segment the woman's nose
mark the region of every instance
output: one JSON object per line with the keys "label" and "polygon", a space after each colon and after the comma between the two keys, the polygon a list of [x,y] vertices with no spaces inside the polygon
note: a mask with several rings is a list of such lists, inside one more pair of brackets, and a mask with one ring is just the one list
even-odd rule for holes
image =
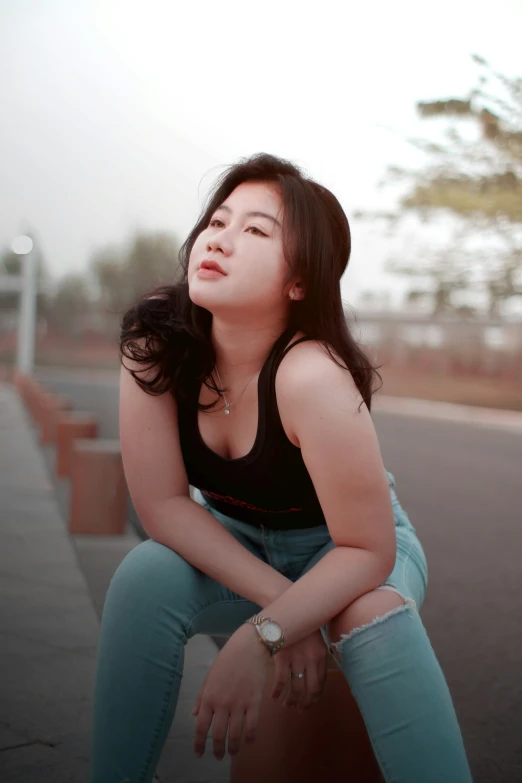
{"label": "woman's nose", "polygon": [[230,237],[222,231],[213,235],[213,236],[207,240],[207,252],[214,252],[220,250],[225,254],[229,254],[231,251],[231,244]]}
{"label": "woman's nose", "polygon": [[219,244],[216,240],[212,239],[214,240],[208,240],[207,243],[206,248],[207,252],[214,252],[219,249]]}

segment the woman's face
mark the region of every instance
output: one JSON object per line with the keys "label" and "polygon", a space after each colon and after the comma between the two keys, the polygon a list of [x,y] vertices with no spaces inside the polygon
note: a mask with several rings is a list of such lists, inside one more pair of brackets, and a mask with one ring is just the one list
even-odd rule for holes
{"label": "woman's face", "polygon": [[[208,226],[200,233],[191,251],[188,270],[189,296],[194,303],[207,309],[214,314],[223,315],[245,313],[245,320],[268,313],[280,313],[288,296],[288,291],[283,289],[288,268],[283,252],[282,236],[283,206],[276,187],[262,182],[248,182],[240,184],[213,213]],[[200,267],[205,262],[217,262],[226,274],[210,276]]]}

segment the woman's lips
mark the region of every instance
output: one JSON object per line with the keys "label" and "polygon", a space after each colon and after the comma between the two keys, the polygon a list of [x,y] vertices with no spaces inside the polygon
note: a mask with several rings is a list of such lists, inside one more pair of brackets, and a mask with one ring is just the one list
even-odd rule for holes
{"label": "woman's lips", "polygon": [[210,279],[214,278],[218,278],[226,276],[215,268],[210,268],[200,267],[198,270],[198,276],[204,278]]}

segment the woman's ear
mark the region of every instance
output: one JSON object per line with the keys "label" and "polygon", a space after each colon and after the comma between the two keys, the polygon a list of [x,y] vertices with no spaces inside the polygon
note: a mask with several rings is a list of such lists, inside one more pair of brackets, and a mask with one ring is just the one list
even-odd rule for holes
{"label": "woman's ear", "polygon": [[305,293],[304,287],[300,281],[298,281],[291,287],[291,294],[293,291],[293,301],[303,300]]}

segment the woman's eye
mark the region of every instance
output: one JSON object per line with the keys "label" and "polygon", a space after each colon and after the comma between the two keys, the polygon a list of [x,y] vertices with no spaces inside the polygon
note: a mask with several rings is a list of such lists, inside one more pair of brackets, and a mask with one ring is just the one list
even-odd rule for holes
{"label": "woman's eye", "polygon": [[[210,221],[209,226],[219,228],[225,225],[220,219],[215,218]],[[267,235],[255,226],[250,226],[245,230],[256,232],[254,235],[262,236],[266,237]]]}

